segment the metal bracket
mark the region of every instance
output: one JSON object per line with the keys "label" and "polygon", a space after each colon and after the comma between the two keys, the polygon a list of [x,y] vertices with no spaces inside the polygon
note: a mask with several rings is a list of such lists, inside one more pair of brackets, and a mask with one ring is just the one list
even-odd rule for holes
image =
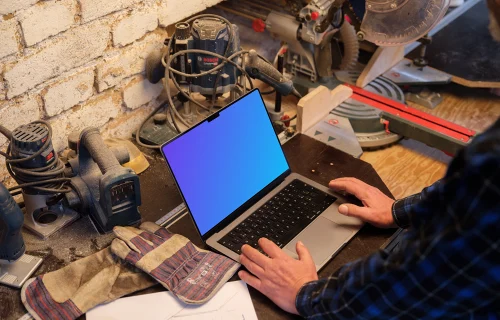
{"label": "metal bracket", "polygon": [[0,261],[0,283],[17,288],[21,288],[24,283],[36,270],[44,259],[26,254],[25,254],[15,261],[11,262]]}

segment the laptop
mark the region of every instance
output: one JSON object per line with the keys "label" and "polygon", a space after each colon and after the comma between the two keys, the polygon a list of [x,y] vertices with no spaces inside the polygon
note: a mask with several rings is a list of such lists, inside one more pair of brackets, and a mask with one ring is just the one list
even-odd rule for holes
{"label": "laptop", "polygon": [[163,145],[161,149],[192,219],[203,241],[211,248],[238,262],[242,245],[247,244],[259,250],[258,239],[265,237],[273,241],[291,257],[297,258],[295,246],[299,239],[309,248],[318,271],[363,227],[363,222],[356,218],[343,216],[338,211],[338,206],[346,201],[342,195],[335,193],[327,187],[291,171],[290,167],[274,129],[259,90],[255,89]]}

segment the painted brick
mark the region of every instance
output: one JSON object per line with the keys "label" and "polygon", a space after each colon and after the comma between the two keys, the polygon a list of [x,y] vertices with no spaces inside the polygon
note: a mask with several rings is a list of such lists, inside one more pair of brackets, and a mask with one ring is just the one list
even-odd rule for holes
{"label": "painted brick", "polygon": [[50,120],[54,131],[53,145],[55,149],[58,153],[67,147],[67,136],[74,131],[80,131],[85,128],[91,126],[99,128],[106,124],[111,119],[115,118],[120,113],[122,101],[120,93],[115,92],[107,92],[89,100],[84,104],[66,112]]}
{"label": "painted brick", "polygon": [[164,46],[163,42],[166,36],[166,32],[162,31],[149,34],[142,40],[131,45],[124,49],[117,52],[113,55],[105,58],[97,65],[97,83],[98,91],[101,92],[120,83],[125,78],[145,71],[145,59],[152,51],[160,50]]}
{"label": "painted brick", "polygon": [[160,26],[165,27],[171,25],[184,19],[188,17],[204,10],[208,7],[212,6],[218,3],[222,2],[222,0],[212,0],[190,1],[188,6],[185,0],[170,0],[168,1],[162,1],[158,10],[158,15]]}
{"label": "painted brick", "polygon": [[86,71],[79,73],[61,81],[55,83],[47,88],[42,95],[47,115],[51,117],[56,115],[88,99],[93,95],[94,73],[93,69],[87,69]]}
{"label": "painted brick", "polygon": [[5,87],[5,83],[0,77],[0,101],[2,101],[6,99],[6,92]]}
{"label": "painted brick", "polygon": [[152,111],[158,104],[154,101],[145,107],[130,111],[127,112],[114,119],[104,126],[101,132],[104,137],[114,137],[128,139],[132,136],[132,133],[136,131],[144,119],[146,119]]}
{"label": "painted brick", "polygon": [[0,15],[5,15],[19,10],[28,8],[32,5],[36,3],[38,0],[1,0],[0,3]]}
{"label": "painted brick", "polygon": [[55,35],[69,28],[74,22],[76,11],[76,3],[72,0],[61,0],[63,1],[42,2],[19,14],[19,19],[22,28],[25,41],[28,46],[31,46],[53,35]]}
{"label": "painted brick", "polygon": [[[0,118],[3,125],[8,129],[13,130],[20,126],[20,125],[27,124],[40,118],[39,105],[37,96],[24,96],[19,98],[13,99],[0,103]],[[0,133],[0,146],[6,143],[7,139],[2,135]]]}
{"label": "painted brick", "polygon": [[[11,20],[0,21],[0,37],[1,41],[0,50],[0,59],[11,54],[19,52],[19,48],[16,36],[17,21],[14,19],[9,19]],[[0,2],[3,1],[5,0],[0,0]]]}
{"label": "painted brick", "polygon": [[108,0],[104,1],[100,0],[80,0],[82,18],[84,22],[90,21],[99,17],[104,16],[110,13],[129,7],[135,3],[136,3],[140,0]]}
{"label": "painted brick", "polygon": [[124,88],[123,94],[124,98],[125,105],[130,109],[135,109],[140,107],[154,99],[160,95],[163,90],[162,82],[155,84],[150,83],[149,81],[142,76],[137,76],[132,79]]}
{"label": "painted brick", "polygon": [[79,66],[102,55],[108,44],[110,28],[106,22],[99,21],[67,31],[62,37],[58,37],[51,40],[39,52],[21,59],[17,62],[7,67],[4,77],[8,84],[8,99],[17,96],[43,82],[66,71]]}
{"label": "painted brick", "polygon": [[123,46],[133,42],[138,39],[144,36],[147,32],[152,31],[156,29],[158,25],[158,20],[156,12],[139,11],[135,11],[131,15],[126,17],[117,23],[113,30],[113,42],[115,46]]}

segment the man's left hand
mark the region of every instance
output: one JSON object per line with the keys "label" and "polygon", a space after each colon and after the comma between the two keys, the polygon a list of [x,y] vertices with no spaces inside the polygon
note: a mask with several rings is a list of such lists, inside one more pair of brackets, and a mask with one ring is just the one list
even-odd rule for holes
{"label": "man's left hand", "polygon": [[299,240],[296,245],[296,250],[300,260],[292,259],[274,243],[266,238],[261,238],[258,243],[261,248],[269,256],[267,257],[255,249],[245,244],[242,248],[242,255],[240,255],[240,261],[253,275],[245,271],[240,271],[238,274],[241,279],[269,298],[282,309],[293,314],[298,314],[295,304],[296,297],[301,287],[305,284],[312,281],[319,280],[313,260],[308,250]]}

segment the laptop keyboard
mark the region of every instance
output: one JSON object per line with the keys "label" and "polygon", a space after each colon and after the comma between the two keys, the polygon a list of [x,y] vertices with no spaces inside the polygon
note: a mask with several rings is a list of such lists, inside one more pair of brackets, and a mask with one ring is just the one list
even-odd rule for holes
{"label": "laptop keyboard", "polygon": [[264,237],[270,239],[282,248],[304,229],[327,208],[336,201],[336,198],[299,180],[295,179],[288,185],[217,242],[240,255],[242,245],[247,244],[259,250],[260,249],[257,243],[258,239]]}

